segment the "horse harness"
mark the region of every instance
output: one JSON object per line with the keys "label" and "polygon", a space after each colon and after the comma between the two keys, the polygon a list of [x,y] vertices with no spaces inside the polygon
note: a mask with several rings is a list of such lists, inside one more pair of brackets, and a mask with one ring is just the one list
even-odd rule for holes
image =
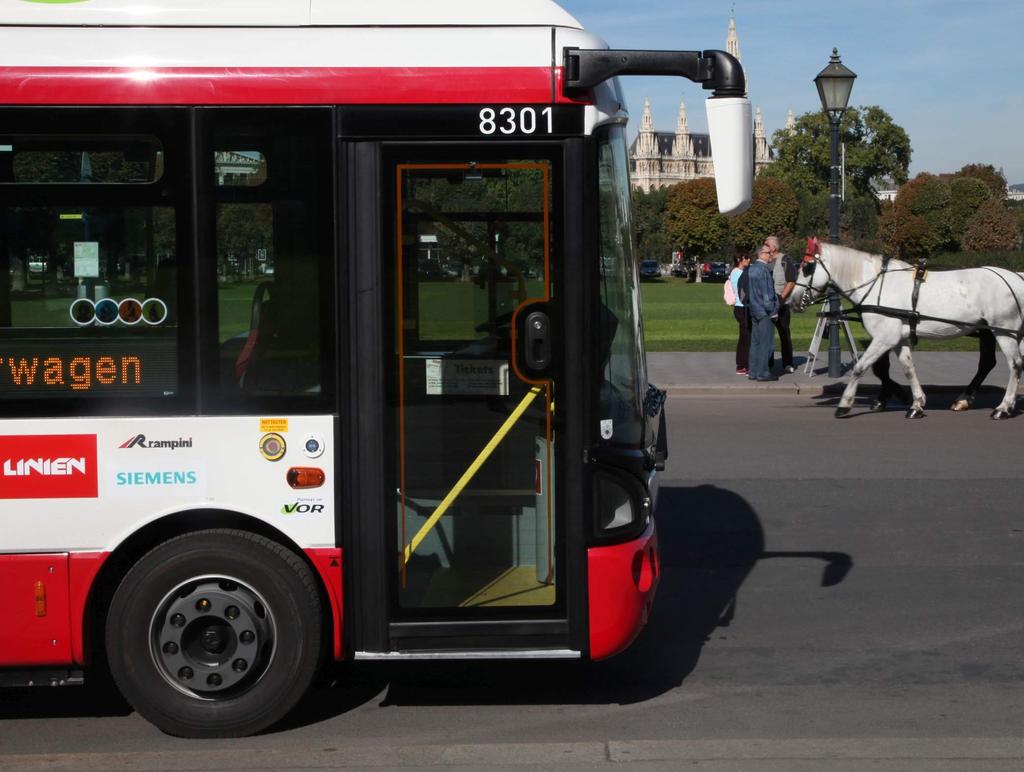
{"label": "horse harness", "polygon": [[917,325],[920,319],[920,315],[917,311],[917,307],[921,284],[925,281],[927,276],[926,259],[922,257],[917,260],[915,266],[914,281],[912,290],[911,309],[909,313],[909,318],[910,334],[909,338],[911,346],[916,346],[918,342],[917,333]]}
{"label": "horse harness", "polygon": [[[828,276],[826,286],[831,285],[852,307],[838,313],[837,320],[862,322],[863,313],[872,313],[901,319],[907,322],[910,328],[910,344],[915,347],[918,341],[917,326],[920,321],[931,321],[960,326],[966,324],[961,321],[921,314],[917,309],[921,285],[927,280],[928,271],[926,258],[919,258],[913,268],[889,268],[890,257],[884,257],[882,268],[871,280],[848,291],[843,291],[832,278],[827,266],[821,262],[821,266]],[[864,297],[869,297],[875,285],[879,284],[879,299],[886,275],[891,272],[914,270],[914,279],[911,295],[911,310],[878,305],[856,303],[850,295],[857,290],[868,287]],[[1001,279],[1015,300],[1022,323],[1020,328],[1014,329],[995,327],[982,320],[969,326],[1015,337],[1019,342],[1024,336],[1024,311],[1021,302],[1005,277],[987,266],[979,267],[990,271]],[[801,300],[801,311],[810,304],[813,276],[819,262],[818,255],[804,254],[814,259],[804,261],[800,271],[807,279],[807,283],[797,282],[797,286],[804,287],[805,292]]]}

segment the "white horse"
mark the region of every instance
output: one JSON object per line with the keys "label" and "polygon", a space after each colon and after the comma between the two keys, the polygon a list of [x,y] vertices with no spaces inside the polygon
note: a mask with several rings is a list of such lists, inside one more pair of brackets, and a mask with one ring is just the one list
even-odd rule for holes
{"label": "white horse", "polygon": [[917,268],[907,263],[832,244],[819,244],[810,238],[797,283],[788,301],[793,308],[801,312],[831,285],[860,313],[864,327],[873,340],[856,363],[836,410],[836,417],[845,417],[850,413],[859,381],[875,361],[891,349],[895,352],[910,383],[913,401],[906,414],[908,418],[924,417],[925,396],[913,366],[910,342],[914,319],[918,338],[943,339],[961,336],[986,327],[993,332],[1009,367],[1009,381],[1004,398],[992,413],[992,419],[1007,419],[1012,414],[1022,370],[1022,336],[1024,332],[1024,278],[1016,272],[991,267],[927,272],[920,283],[916,281]]}

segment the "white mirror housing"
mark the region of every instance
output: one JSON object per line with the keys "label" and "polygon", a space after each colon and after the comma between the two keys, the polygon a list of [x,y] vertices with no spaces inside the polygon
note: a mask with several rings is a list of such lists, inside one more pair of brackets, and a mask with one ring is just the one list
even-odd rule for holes
{"label": "white mirror housing", "polygon": [[746,97],[711,97],[706,102],[707,116],[719,209],[722,214],[735,215],[747,210],[751,204],[754,162],[753,157],[753,133],[751,103]]}

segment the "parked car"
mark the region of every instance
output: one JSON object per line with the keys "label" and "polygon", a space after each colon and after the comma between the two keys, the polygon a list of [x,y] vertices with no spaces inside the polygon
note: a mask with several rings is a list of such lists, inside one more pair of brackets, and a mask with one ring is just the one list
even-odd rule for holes
{"label": "parked car", "polygon": [[672,267],[672,275],[687,279],[687,281],[695,281],[697,278],[697,272],[700,268],[701,264],[698,258],[691,258],[674,263]]}
{"label": "parked car", "polygon": [[639,273],[641,279],[656,279],[661,277],[661,267],[657,260],[649,259],[647,260],[642,260],[640,264]]}
{"label": "parked car", "polygon": [[702,281],[712,281],[723,282],[727,280],[729,273],[729,269],[725,262],[713,262],[704,264],[702,272]]}

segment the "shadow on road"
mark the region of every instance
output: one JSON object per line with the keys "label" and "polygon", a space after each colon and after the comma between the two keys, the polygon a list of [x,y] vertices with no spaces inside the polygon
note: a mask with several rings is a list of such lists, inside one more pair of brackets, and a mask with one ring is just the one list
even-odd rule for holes
{"label": "shadow on road", "polygon": [[[885,411],[871,411],[870,406],[879,392],[879,385],[872,383],[860,383],[854,403],[853,410],[845,419],[874,415],[879,416],[891,413],[903,414],[912,401],[909,387],[901,385],[901,396],[888,399]],[[962,387],[923,384],[922,388],[926,397],[926,412],[948,411],[961,393]],[[1006,391],[995,386],[982,386],[977,393],[971,410],[990,412],[1000,404]],[[842,382],[833,388],[828,388],[822,393],[813,397],[817,406],[831,408],[835,408],[838,404],[847,378],[844,374]],[[1021,408],[1022,398],[1018,396],[1015,413],[1011,417],[1017,417]]]}
{"label": "shadow on road", "polygon": [[379,696],[382,705],[628,704],[653,698],[681,685],[697,665],[705,642],[718,627],[727,626],[742,609],[737,609],[736,595],[758,561],[777,558],[804,558],[823,562],[822,587],[840,584],[854,564],[850,556],[841,552],[766,552],[762,524],[748,501],[731,491],[709,485],[694,487],[661,487],[657,514],[662,573],[650,623],[634,644],[622,654],[600,663],[556,661],[357,664],[344,669],[336,687],[316,691],[278,730],[323,720]]}
{"label": "shadow on road", "polygon": [[[661,579],[649,625],[629,649],[608,661],[596,663],[574,661],[347,663],[335,669],[331,682],[316,689],[273,732],[286,731],[332,718],[377,699],[383,705],[627,704],[647,700],[679,687],[697,666],[704,644],[718,627],[728,626],[741,609],[737,607],[737,594],[758,561],[776,558],[804,558],[823,562],[822,587],[840,583],[854,565],[850,556],[840,552],[765,552],[764,530],[756,512],[744,498],[728,490],[705,484],[697,487],[662,487],[656,515],[661,553]],[[22,718],[125,715],[129,709],[117,696],[101,686],[62,689],[11,690],[0,703],[0,718]]]}

